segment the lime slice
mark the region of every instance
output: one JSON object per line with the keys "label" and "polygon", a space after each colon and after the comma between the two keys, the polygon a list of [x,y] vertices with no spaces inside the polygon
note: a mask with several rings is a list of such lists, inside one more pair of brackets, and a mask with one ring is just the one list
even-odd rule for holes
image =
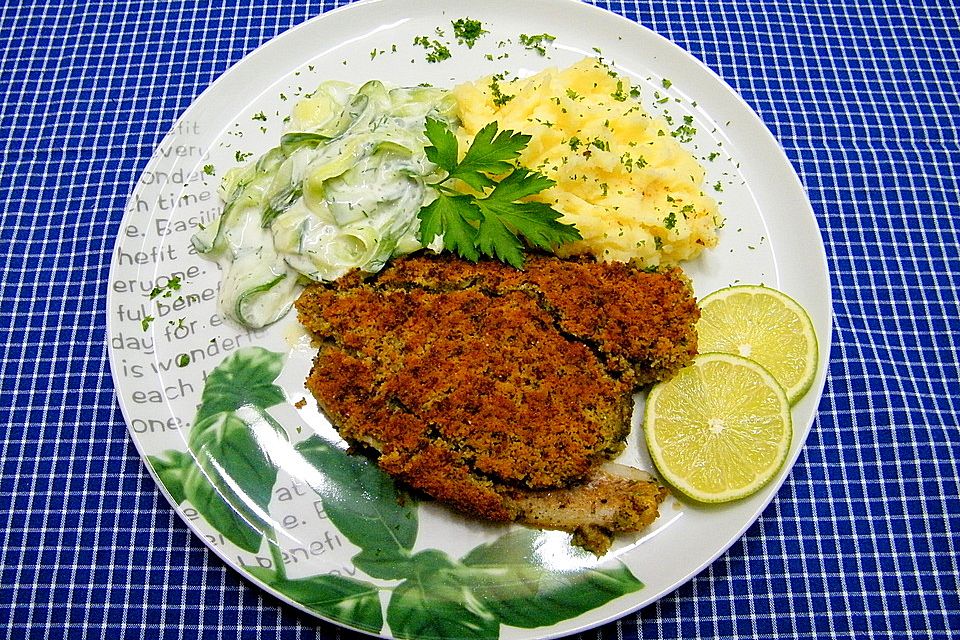
{"label": "lime slice", "polygon": [[701,502],[724,502],[741,498],[756,492],[774,477],[785,461],[792,439],[792,422],[789,402],[782,388],[772,375],[756,362],[734,355],[718,353],[702,354],[668,381],[655,385],[647,396],[644,427],[648,450],[654,463],[664,479],[682,493]]}
{"label": "lime slice", "polygon": [[816,334],[811,320],[805,309],[787,295],[774,289],[753,285],[742,285],[725,288],[710,294],[701,300],[701,318],[697,326],[699,351],[728,353],[746,357],[759,363],[772,374],[783,387],[791,405],[807,392],[813,382],[818,360],[818,348]]}

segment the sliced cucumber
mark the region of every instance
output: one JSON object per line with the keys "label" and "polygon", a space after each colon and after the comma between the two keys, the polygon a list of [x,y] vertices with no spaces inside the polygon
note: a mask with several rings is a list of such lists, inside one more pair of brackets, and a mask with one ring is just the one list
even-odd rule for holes
{"label": "sliced cucumber", "polygon": [[300,279],[332,280],[355,268],[377,272],[392,255],[414,251],[421,246],[416,238],[417,216],[426,196],[425,180],[433,179],[437,168],[426,158],[424,124],[427,114],[453,124],[455,103],[449,92],[431,87],[389,88],[376,79],[356,88],[341,82],[326,82],[294,106],[290,121],[292,128],[280,138],[279,144],[255,161],[228,171],[221,188],[225,207],[218,220],[191,238],[197,251],[219,262],[224,273],[220,303],[225,313],[242,324],[259,328],[283,316],[291,305]]}

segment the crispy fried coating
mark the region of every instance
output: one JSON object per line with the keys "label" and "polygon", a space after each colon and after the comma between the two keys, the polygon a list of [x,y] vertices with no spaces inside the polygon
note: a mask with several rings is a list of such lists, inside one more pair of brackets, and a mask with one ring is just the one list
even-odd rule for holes
{"label": "crispy fried coating", "polygon": [[[377,450],[380,467],[416,489],[469,514],[497,521],[522,520],[538,526],[576,531],[586,547],[602,551],[604,536],[615,530],[638,530],[653,520],[664,491],[651,482],[605,483],[636,498],[616,499],[617,513],[593,499],[566,495],[595,474],[597,468],[621,451],[630,426],[633,391],[644,385],[669,376],[696,355],[695,323],[700,315],[686,278],[678,269],[652,274],[629,265],[531,255],[523,272],[490,260],[474,264],[445,255],[420,255],[393,260],[381,273],[365,279],[355,272],[331,284],[308,286],[296,303],[300,320],[321,345],[306,385],[343,437]],[[550,517],[558,495],[564,504],[592,505],[602,518]],[[545,498],[542,509],[536,508],[538,494]]]}

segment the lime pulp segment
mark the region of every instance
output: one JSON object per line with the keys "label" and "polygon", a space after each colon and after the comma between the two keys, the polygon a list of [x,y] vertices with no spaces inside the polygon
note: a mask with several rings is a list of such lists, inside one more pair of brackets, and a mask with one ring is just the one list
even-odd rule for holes
{"label": "lime pulp segment", "polygon": [[812,384],[817,367],[818,349],[816,334],[811,319],[802,306],[782,292],[764,286],[742,285],[722,289],[707,296],[701,301],[701,318],[697,326],[700,352],[719,352],[739,355],[756,361],[769,371],[784,388],[791,405],[804,395]]}
{"label": "lime pulp segment", "polygon": [[789,403],[783,390],[770,373],[753,361],[734,355],[709,352],[697,357],[692,365],[682,370],[669,381],[656,385],[648,395],[644,425],[648,449],[654,462],[664,479],[684,494],[702,502],[723,502],[744,497],[755,492],[770,481],[782,467],[790,447],[792,436],[792,423]]}

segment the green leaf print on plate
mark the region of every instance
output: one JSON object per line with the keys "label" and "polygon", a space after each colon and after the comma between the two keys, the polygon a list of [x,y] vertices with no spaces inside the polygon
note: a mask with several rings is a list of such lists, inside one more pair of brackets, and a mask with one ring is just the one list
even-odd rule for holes
{"label": "green leaf print on plate", "polygon": [[535,557],[540,541],[535,531],[520,529],[509,533],[488,544],[478,546],[465,556],[462,562],[472,576],[475,594],[492,608],[502,623],[517,627],[530,628],[554,624],[596,608],[615,598],[640,589],[644,586],[625,566],[618,562],[602,567],[591,566],[591,555],[580,549],[573,550],[582,558],[581,566],[574,571],[547,571]]}
{"label": "green leaf print on plate", "polygon": [[225,359],[207,378],[196,418],[197,423],[220,412],[236,412],[245,407],[252,407],[261,411],[285,401],[284,392],[274,382],[282,370],[284,354],[270,351],[257,347],[248,347]]}
{"label": "green leaf print on plate", "polygon": [[184,486],[187,476],[194,467],[193,457],[189,453],[175,450],[166,450],[163,456],[149,456],[150,461],[161,483],[167,490],[177,504],[181,504],[186,498]]}
{"label": "green leaf print on plate", "polygon": [[[639,590],[644,586],[621,562],[614,561],[598,567],[595,557],[581,550],[566,549],[579,558],[578,566],[568,571],[552,569],[536,558],[544,541],[540,533],[527,529],[516,529],[473,549],[457,562],[438,550],[425,550],[411,558],[411,576],[396,588],[388,605],[387,616],[393,635],[403,638],[497,638],[501,625],[529,628],[551,625],[584,613],[620,596]],[[425,610],[433,615],[422,615]]]}
{"label": "green leaf print on plate", "polygon": [[160,479],[178,504],[187,501],[202,515],[207,522],[240,548],[252,552],[259,551],[265,531],[271,531],[266,515],[277,475],[277,466],[262,446],[266,434],[274,438],[286,438],[281,426],[266,412],[267,408],[285,401],[283,390],[273,383],[282,368],[284,355],[253,347],[241,350],[226,359],[208,375],[188,442],[189,452],[166,451],[162,457],[148,456]]}
{"label": "green leaf print on plate", "polygon": [[492,610],[473,593],[460,564],[451,561],[445,553],[434,550],[427,550],[417,555],[415,560],[409,564],[411,576],[395,588],[387,609],[387,618],[393,635],[399,638],[499,638],[500,621]]}
{"label": "green leaf print on plate", "polygon": [[274,570],[256,566],[248,566],[244,568],[254,577],[269,585],[283,595],[316,613],[344,624],[372,633],[381,632],[383,625],[383,616],[378,587],[370,583],[345,577],[330,575],[320,575],[298,579],[288,579]]}
{"label": "green leaf print on plate", "polygon": [[312,488],[322,498],[325,512],[337,529],[361,550],[353,559],[354,564],[370,576],[387,579],[405,578],[409,573],[405,566],[417,537],[418,523],[415,501],[399,494],[392,479],[366,458],[349,455],[318,436],[313,436],[295,447],[313,467],[322,471],[325,481]]}
{"label": "green leaf print on plate", "polygon": [[[243,565],[248,574],[304,608],[342,624],[373,633],[382,633],[385,620],[395,638],[499,638],[502,625],[526,628],[548,626],[582,614],[644,586],[619,560],[602,561],[564,542],[565,569],[555,569],[545,560],[544,533],[516,528],[488,543],[479,545],[458,559],[439,549],[416,549],[419,524],[417,501],[397,489],[393,480],[366,457],[350,454],[317,434],[291,445],[284,429],[266,410],[287,400],[276,381],[283,367],[284,354],[251,347],[236,351],[208,375],[185,452],[170,450],[148,458],[162,484],[177,503],[189,502],[213,528],[242,550],[258,554],[265,542],[273,559],[271,567]],[[298,455],[308,473],[302,479],[319,497],[327,518],[358,550],[351,560],[354,567],[376,582],[330,574],[288,579],[269,507],[279,468],[270,453],[274,448]]]}
{"label": "green leaf print on plate", "polygon": [[263,449],[255,431],[260,422],[256,413],[245,413],[243,418],[232,412],[221,412],[210,416],[194,425],[190,433],[189,446],[196,463],[187,474],[184,486],[186,499],[203,515],[205,519],[236,545],[250,552],[259,551],[264,531],[269,531],[271,526],[266,516],[278,469]]}

